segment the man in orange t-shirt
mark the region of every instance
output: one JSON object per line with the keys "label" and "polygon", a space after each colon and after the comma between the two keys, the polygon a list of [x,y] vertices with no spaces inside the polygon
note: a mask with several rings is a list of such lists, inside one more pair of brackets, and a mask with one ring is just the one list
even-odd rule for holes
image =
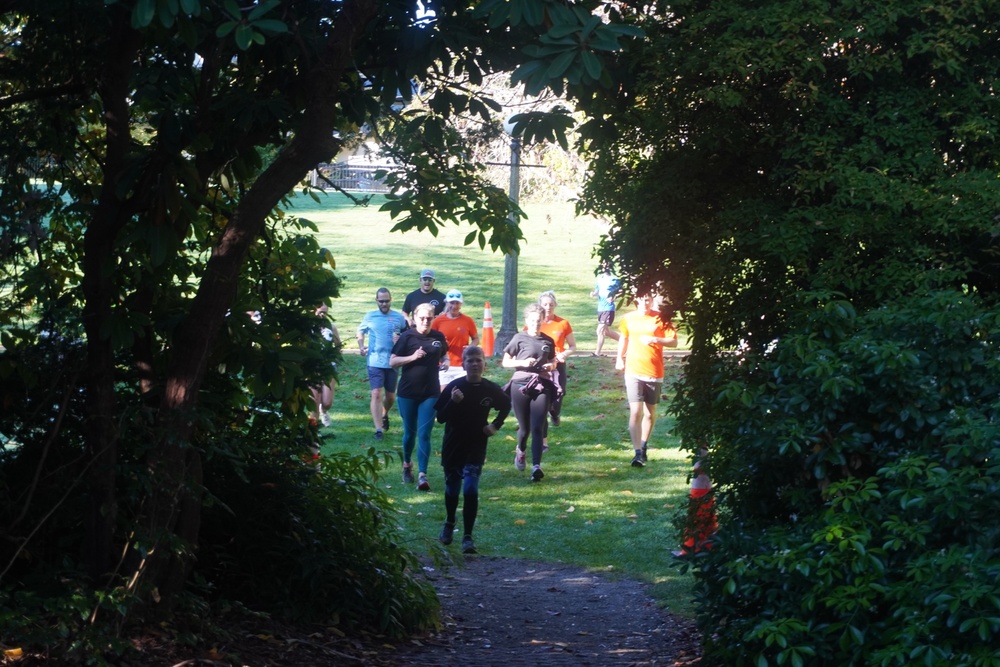
{"label": "man in orange t-shirt", "polygon": [[663,347],[677,347],[677,335],[672,325],[661,320],[658,314],[661,298],[652,294],[645,294],[636,299],[637,310],[623,317],[619,326],[620,336],[616,361],[616,369],[625,371],[625,385],[629,408],[629,421],[628,428],[635,455],[631,463],[632,467],[644,467],[647,461],[647,446],[656,418],[656,406],[660,401],[664,373],[663,356]]}
{"label": "man in orange t-shirt", "polygon": [[439,371],[439,380],[442,390],[453,380],[466,375],[462,363],[463,350],[469,345],[478,346],[479,342],[478,332],[474,320],[461,312],[463,296],[459,290],[450,290],[445,297],[445,310],[432,321],[431,328],[440,332],[445,336],[448,346],[448,367]]}

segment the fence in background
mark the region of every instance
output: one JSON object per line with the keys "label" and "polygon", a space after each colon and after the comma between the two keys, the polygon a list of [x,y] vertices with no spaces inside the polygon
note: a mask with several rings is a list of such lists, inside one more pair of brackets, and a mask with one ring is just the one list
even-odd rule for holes
{"label": "fence in background", "polygon": [[383,182],[375,177],[375,172],[386,167],[371,165],[354,165],[347,163],[341,163],[331,164],[325,163],[320,165],[310,175],[310,183],[313,187],[322,189],[336,187],[346,191],[372,193],[389,193],[389,189]]}

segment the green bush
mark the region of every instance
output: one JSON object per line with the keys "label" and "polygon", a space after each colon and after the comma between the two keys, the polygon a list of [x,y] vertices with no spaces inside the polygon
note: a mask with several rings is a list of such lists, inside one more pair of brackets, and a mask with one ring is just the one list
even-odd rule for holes
{"label": "green bush", "polygon": [[250,437],[265,444],[238,477],[227,464],[208,467],[205,482],[215,495],[215,501],[205,512],[198,572],[214,589],[214,595],[291,620],[332,623],[347,629],[367,628],[398,636],[438,625],[438,604],[432,586],[413,577],[420,567],[414,554],[395,543],[396,525],[387,496],[375,485],[382,464],[372,448],[365,455],[335,454],[311,460],[307,446],[315,434],[307,426],[296,432],[272,413],[257,413],[249,429]]}
{"label": "green bush", "polygon": [[[774,342],[766,352],[719,359],[686,379],[687,397],[707,389],[690,384],[707,378],[716,394],[716,413],[697,416],[711,440],[706,465],[713,479],[720,526],[711,549],[684,560],[697,579],[700,624],[707,638],[707,655],[728,665],[1000,665],[1000,653],[992,637],[1000,628],[1000,464],[1000,311],[958,291],[910,297],[860,315],[848,303],[829,298],[815,300],[792,334]],[[682,397],[681,408],[695,403]]]}

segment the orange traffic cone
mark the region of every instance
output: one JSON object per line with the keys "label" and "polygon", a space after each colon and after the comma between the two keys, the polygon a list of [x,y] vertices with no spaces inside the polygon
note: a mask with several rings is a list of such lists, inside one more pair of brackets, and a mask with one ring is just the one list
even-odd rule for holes
{"label": "orange traffic cone", "polygon": [[687,524],[685,530],[685,538],[681,550],[673,553],[676,555],[690,555],[711,547],[711,537],[717,528],[717,519],[714,507],[714,500],[710,494],[712,489],[711,481],[708,475],[701,471],[700,460],[695,460],[691,484]]}
{"label": "orange traffic cone", "polygon": [[486,301],[484,310],[481,341],[481,346],[486,357],[493,356],[495,339],[492,315],[490,303]]}

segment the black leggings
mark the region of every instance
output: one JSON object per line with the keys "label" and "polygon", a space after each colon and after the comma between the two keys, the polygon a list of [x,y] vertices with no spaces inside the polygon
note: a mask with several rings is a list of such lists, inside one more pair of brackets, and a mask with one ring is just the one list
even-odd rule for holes
{"label": "black leggings", "polygon": [[562,403],[565,396],[567,373],[567,368],[565,362],[560,362],[557,366],[556,370],[558,383],[561,388],[563,393],[559,396],[553,399],[550,406],[550,412],[554,417],[558,418],[561,413]]}
{"label": "black leggings", "polygon": [[532,466],[540,465],[542,458],[543,438],[545,438],[550,399],[548,393],[541,391],[533,399],[523,393],[520,384],[513,384],[510,392],[513,410],[518,422],[518,449],[524,451],[526,447],[528,436],[531,435]]}

